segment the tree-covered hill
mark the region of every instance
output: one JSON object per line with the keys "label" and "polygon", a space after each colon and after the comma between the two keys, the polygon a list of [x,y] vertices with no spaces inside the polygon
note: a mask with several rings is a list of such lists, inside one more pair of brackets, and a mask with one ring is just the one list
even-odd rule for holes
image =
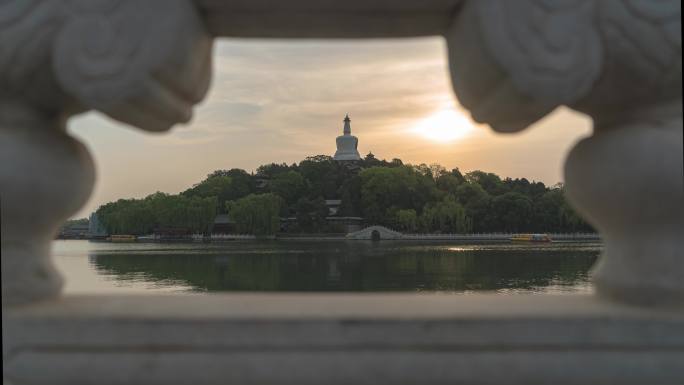
{"label": "tree-covered hill", "polygon": [[177,195],[156,193],[142,199],[124,199],[101,206],[96,213],[110,233],[147,234],[159,228],[184,228],[191,232],[208,233],[216,213],[227,214],[236,221],[241,232],[271,234],[277,231],[277,217],[297,217],[299,232],[327,232],[325,218],[328,212],[325,201],[329,199],[341,200],[339,216],[362,216],[368,224],[384,225],[405,232],[458,233],[483,232],[575,232],[592,231],[591,227],[574,212],[565,199],[562,185],[547,186],[540,182],[507,178],[478,170],[462,174],[458,168],[450,170],[436,164],[408,165],[398,159],[380,160],[369,154],[355,165],[337,162],[325,155],[312,156],[292,165],[271,163],[261,166],[252,174],[240,169],[216,170],[200,182]]}

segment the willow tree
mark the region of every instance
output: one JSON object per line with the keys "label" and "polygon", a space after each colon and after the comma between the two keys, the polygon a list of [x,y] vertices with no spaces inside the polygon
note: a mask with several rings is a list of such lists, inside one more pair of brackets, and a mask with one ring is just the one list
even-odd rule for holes
{"label": "willow tree", "polygon": [[264,194],[251,194],[243,198],[233,201],[226,202],[226,206],[228,214],[236,224],[237,230],[242,233],[253,234],[259,236],[275,234],[279,229],[279,215],[281,207],[284,203],[282,198],[275,194],[270,193]]}
{"label": "willow tree", "polygon": [[428,203],[425,207],[420,217],[420,223],[423,231],[445,233],[468,233],[472,231],[472,220],[466,215],[466,211],[456,199],[453,195],[448,195],[441,201]]}

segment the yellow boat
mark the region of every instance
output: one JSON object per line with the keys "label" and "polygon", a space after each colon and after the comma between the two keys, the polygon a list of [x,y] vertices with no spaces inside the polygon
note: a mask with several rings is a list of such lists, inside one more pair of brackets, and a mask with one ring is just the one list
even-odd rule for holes
{"label": "yellow boat", "polygon": [[136,240],[136,236],[132,235],[112,235],[106,239],[108,240],[115,243],[124,243],[135,242]]}
{"label": "yellow boat", "polygon": [[510,238],[510,241],[515,242],[552,242],[551,238],[546,234],[518,234]]}

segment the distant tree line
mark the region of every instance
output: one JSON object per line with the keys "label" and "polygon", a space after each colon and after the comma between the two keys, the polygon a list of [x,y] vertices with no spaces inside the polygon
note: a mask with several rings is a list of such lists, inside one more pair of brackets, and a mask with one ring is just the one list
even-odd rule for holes
{"label": "distant tree line", "polygon": [[87,218],[80,218],[76,219],[71,219],[64,222],[62,226],[62,229],[66,229],[71,228],[77,226],[85,226],[89,225],[89,219]]}
{"label": "distant tree line", "polygon": [[123,199],[103,205],[97,211],[97,215],[109,234],[129,234],[140,235],[149,234],[160,229],[182,229],[188,232],[199,233],[208,233],[211,229],[217,210],[217,200],[216,196],[202,197],[181,195],[172,195],[158,192],[143,199]]}
{"label": "distant tree line", "polygon": [[329,214],[325,199],[341,199],[338,216],[362,216],[366,223],[382,225],[405,232],[455,233],[518,232],[581,232],[594,230],[567,204],[562,184],[549,186],[522,178],[501,178],[496,174],[478,171],[462,174],[458,168],[448,170],[437,164],[405,165],[400,159],[380,160],[369,154],[355,166],[334,161],[330,156],[320,155],[311,157],[292,165],[272,163],[260,166],[253,175],[241,169],[218,170],[208,175],[206,179],[177,195],[156,193],[142,199],[121,200],[101,206],[96,212],[109,233],[145,234],[161,227],[185,227],[194,232],[209,232],[216,213],[227,214],[235,221],[240,232],[265,235],[278,232],[280,217],[297,217],[297,232],[327,232],[325,217]]}

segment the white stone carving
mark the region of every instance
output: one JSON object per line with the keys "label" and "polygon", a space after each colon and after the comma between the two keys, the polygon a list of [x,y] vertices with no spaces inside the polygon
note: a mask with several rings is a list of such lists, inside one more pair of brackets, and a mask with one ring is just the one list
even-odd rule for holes
{"label": "white stone carving", "polygon": [[32,116],[15,116],[17,120],[11,119],[10,112],[4,111],[0,127],[0,183],[2,219],[1,225],[2,239],[2,305],[33,301],[58,295],[63,284],[50,259],[50,244],[61,223],[80,208],[88,198],[95,178],[93,162],[85,147],[64,132],[64,128],[55,118],[42,121]]}
{"label": "white stone carving", "polygon": [[590,295],[520,295],[480,294],[464,295],[316,293],[235,293],[228,295],[177,296],[74,296],[14,309],[3,320],[4,375],[16,384],[27,385],[97,384],[116,385],[232,385],[255,384],[284,385],[364,385],[387,384],[418,385],[457,384],[500,385],[558,384],[563,385],[612,384],[628,385],[679,384],[684,376],[684,316],[661,309],[649,310],[602,301]]}
{"label": "white stone carving", "polygon": [[542,0],[481,0],[467,2],[446,34],[453,84],[458,97],[477,121],[488,123],[497,131],[512,132],[522,130],[559,106],[565,105],[591,115],[595,122],[593,136],[584,140],[572,151],[566,166],[566,187],[572,202],[604,235],[606,250],[593,276],[599,294],[627,302],[684,304],[684,237],[684,196],[682,156],[682,114],[681,5],[679,1],[597,0],[546,1]]}
{"label": "white stone carving", "polygon": [[73,114],[92,109],[98,110],[118,120],[149,131],[162,131],[190,119],[192,106],[204,97],[209,84],[212,40],[192,3],[186,0],[154,0],[141,2],[130,0],[28,0],[0,3],[0,191],[2,198],[2,232],[3,304],[20,303],[57,295],[61,286],[60,279],[49,261],[49,244],[59,225],[86,201],[94,181],[92,161],[85,148],[65,133],[65,121]]}
{"label": "white stone carving", "polygon": [[167,130],[176,123],[189,121],[192,114],[192,106],[203,98],[208,88],[210,76],[211,41],[192,5],[186,0],[127,1],[113,0],[104,3],[117,5],[109,8],[99,7],[93,13],[91,2],[86,0],[73,5],[68,20],[55,41],[53,63],[55,74],[62,89],[88,108],[99,110],[118,120],[145,129],[157,131]]}
{"label": "white stone carving", "polygon": [[678,112],[659,111],[656,119],[630,122],[616,127],[597,127],[593,136],[583,140],[570,152],[565,168],[566,190],[581,213],[599,229],[607,248],[595,268],[593,279],[599,293],[620,300],[651,305],[662,303],[683,305],[684,301],[684,266],[682,259],[684,224],[684,182],[682,178],[682,127],[681,106]]}
{"label": "white stone carving", "polygon": [[[3,380],[16,384],[71,383],[341,383],[565,383],[677,383],[682,377],[684,278],[684,194],[682,160],[681,4],[674,0],[286,0],[23,0],[0,2],[0,197],[2,229],[3,360]],[[443,34],[447,39],[453,84],[457,95],[476,120],[488,123],[498,132],[520,131],[562,104],[589,114],[595,121],[594,134],[573,148],[566,166],[567,191],[578,209],[602,232],[607,248],[594,275],[598,294],[618,300],[609,303],[584,296],[461,297],[412,295],[336,296],[249,295],[245,296],[67,298],[38,302],[59,295],[60,280],[49,260],[49,243],[58,225],[85,201],[94,180],[92,161],[84,148],[65,133],[65,122],[72,114],[93,109],[145,130],[159,131],[190,118],[190,107],[206,93],[211,42],[205,27],[214,35],[250,37],[395,37]],[[625,306],[617,302],[675,305],[653,309]]]}
{"label": "white stone carving", "polygon": [[140,2],[128,0],[60,0],[50,1],[28,0],[20,2],[10,2],[0,5],[0,78],[3,98],[12,98],[58,110],[67,116],[81,110],[96,109],[120,121],[148,130],[159,131],[169,129],[172,125],[190,120],[192,105],[203,99],[209,84],[212,41],[192,4],[187,0],[157,0]]}

